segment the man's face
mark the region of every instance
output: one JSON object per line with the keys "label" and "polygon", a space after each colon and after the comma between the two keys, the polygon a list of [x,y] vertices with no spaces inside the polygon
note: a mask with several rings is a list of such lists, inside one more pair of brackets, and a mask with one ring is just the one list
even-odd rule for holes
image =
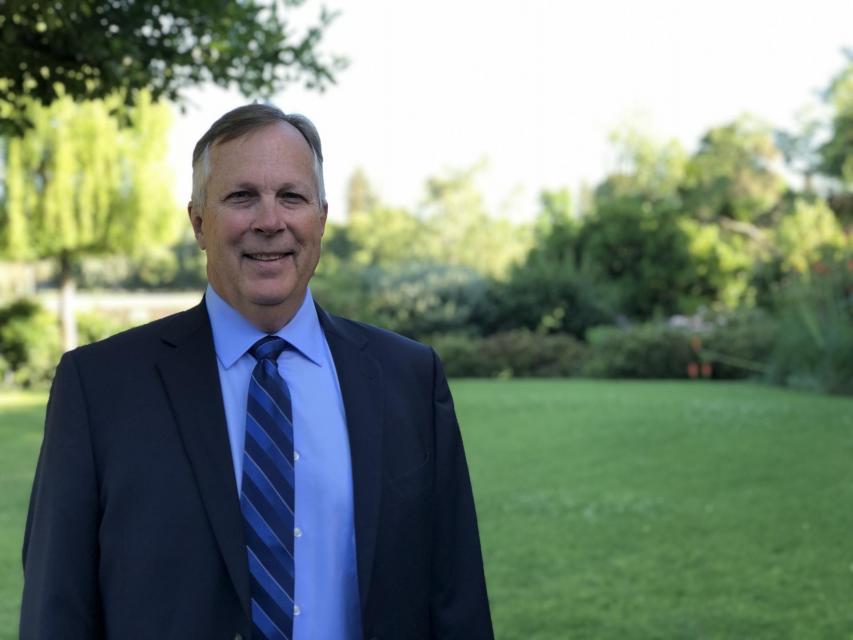
{"label": "man's face", "polygon": [[198,211],[190,206],[189,213],[199,246],[206,251],[208,280],[219,295],[246,318],[265,331],[274,332],[289,321],[303,301],[307,286],[320,257],[320,248],[328,207],[319,201],[311,148],[301,134],[289,124],[277,123],[252,132],[243,137],[210,148],[210,170],[203,211]]}

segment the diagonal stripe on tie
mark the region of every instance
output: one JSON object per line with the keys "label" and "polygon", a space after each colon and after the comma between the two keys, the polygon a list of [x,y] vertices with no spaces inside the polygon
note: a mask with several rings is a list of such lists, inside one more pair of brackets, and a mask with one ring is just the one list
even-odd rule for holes
{"label": "diagonal stripe on tie", "polygon": [[288,510],[275,503],[270,503],[249,477],[245,477],[246,487],[243,493],[243,502],[251,503],[243,507],[251,506],[253,512],[258,514],[258,519],[250,518],[251,514],[244,508],[244,520],[257,527],[265,527],[291,551],[290,547],[286,542],[291,541],[292,536],[282,535],[282,532],[288,531],[292,532],[293,522],[292,516]]}
{"label": "diagonal stripe on tie", "polygon": [[251,440],[247,445],[257,450],[261,456],[265,455],[277,460],[282,458],[288,463],[282,471],[285,476],[291,479],[293,471],[292,466],[287,458],[285,451],[292,451],[292,448],[284,448],[274,441],[272,437],[257,424],[253,417],[247,415],[247,427],[246,434]]}
{"label": "diagonal stripe on tie", "polygon": [[[267,440],[273,442],[278,449],[282,458],[289,462],[292,455],[293,446],[291,440],[286,434],[280,433],[282,426],[282,422],[274,419],[265,414],[248,412],[247,417],[247,433],[260,436]],[[259,442],[261,438],[256,438]]]}
{"label": "diagonal stripe on tie", "polygon": [[260,398],[250,395],[247,402],[247,417],[253,421],[255,428],[263,431],[281,450],[288,459],[293,447],[291,436],[292,432],[292,425],[287,417],[278,411],[277,407],[265,396]]}
{"label": "diagonal stripe on tie", "polygon": [[[263,605],[265,610],[271,615],[277,615],[279,611],[292,610],[293,603],[288,591],[288,585],[281,584],[272,573],[275,567],[266,567],[250,549],[249,554],[249,565],[251,569],[251,579],[255,581],[260,585],[261,589],[252,593],[253,598]],[[286,607],[281,605],[286,603]]]}
{"label": "diagonal stripe on tie", "polygon": [[[264,376],[253,375],[253,380],[256,384],[251,387],[252,391],[257,393],[253,395],[252,399],[259,403],[270,415],[282,416],[289,421],[292,411],[289,397],[277,390],[264,385],[266,379],[270,379],[270,374],[266,371]],[[277,372],[272,378],[277,377]]]}
{"label": "diagonal stripe on tie", "polygon": [[[271,505],[273,509],[279,512],[283,518],[291,518],[293,513],[289,510],[291,505],[283,493],[292,495],[292,475],[289,477],[277,471],[271,476],[267,474],[273,470],[268,467],[263,467],[256,462],[256,458],[247,451],[244,458],[244,462],[246,466],[244,475],[250,476],[251,480],[264,497],[267,503]],[[278,509],[280,503],[287,507],[290,517]]]}
{"label": "diagonal stripe on tie", "polygon": [[293,537],[295,501],[295,475],[293,467],[293,432],[291,399],[287,385],[277,371],[277,358],[288,345],[282,338],[268,336],[255,344],[248,352],[257,360],[249,382],[241,503],[243,514],[252,604],[253,637],[262,640],[288,640],[292,639],[295,574]]}
{"label": "diagonal stripe on tie", "polygon": [[[249,458],[265,476],[264,481],[269,482],[278,487],[284,485],[293,486],[294,476],[293,470],[288,463],[281,467],[277,466],[282,459],[275,449],[266,451],[257,443],[257,435],[247,431],[245,442],[244,458]],[[288,499],[284,495],[282,499]]]}
{"label": "diagonal stripe on tie", "polygon": [[252,618],[255,629],[260,629],[263,634],[259,637],[271,640],[289,640],[287,636],[279,629],[255,600],[252,600]]}

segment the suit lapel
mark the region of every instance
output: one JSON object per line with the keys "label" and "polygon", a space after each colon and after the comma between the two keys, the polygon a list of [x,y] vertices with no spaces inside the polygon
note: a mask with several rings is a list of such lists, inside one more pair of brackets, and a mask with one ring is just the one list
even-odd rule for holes
{"label": "suit lapel", "polygon": [[172,405],[180,434],[191,465],[216,539],[244,610],[250,616],[250,588],[243,530],[243,522],[235,480],[212,335],[206,309],[203,303],[186,313],[184,324],[170,326],[162,335],[164,342],[174,347],[157,365]]}
{"label": "suit lapel", "polygon": [[374,556],[380,506],[383,399],[381,391],[381,369],[375,359],[363,350],[367,341],[364,337],[318,307],[318,313],[336,368],[344,404],[351,456],[357,563],[362,612],[367,601]]}

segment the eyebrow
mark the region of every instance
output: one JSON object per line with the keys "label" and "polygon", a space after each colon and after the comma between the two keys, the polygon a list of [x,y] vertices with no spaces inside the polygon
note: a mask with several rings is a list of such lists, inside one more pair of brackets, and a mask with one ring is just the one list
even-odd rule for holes
{"label": "eyebrow", "polygon": [[[284,182],[276,188],[276,191],[291,190],[303,190],[310,191],[312,187],[306,183],[300,182]],[[240,190],[255,191],[259,190],[257,183],[250,181],[242,181],[227,188],[225,192],[230,192],[236,190]]]}

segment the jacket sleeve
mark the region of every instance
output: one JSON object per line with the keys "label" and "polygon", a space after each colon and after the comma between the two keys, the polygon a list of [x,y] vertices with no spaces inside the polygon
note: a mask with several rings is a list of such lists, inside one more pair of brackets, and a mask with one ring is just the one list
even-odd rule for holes
{"label": "jacket sleeve", "polygon": [[433,638],[437,640],[491,640],[493,636],[473,496],[460,431],[447,381],[438,356],[433,352],[433,392],[435,431],[435,511],[432,550],[431,598],[431,625]]}
{"label": "jacket sleeve", "polygon": [[21,608],[20,639],[25,640],[64,638],[98,639],[104,636],[98,586],[98,531],[99,511],[98,484],[85,398],[73,353],[68,353],[60,360],[48,402],[44,435],[29,506],[23,548],[24,585]]}

